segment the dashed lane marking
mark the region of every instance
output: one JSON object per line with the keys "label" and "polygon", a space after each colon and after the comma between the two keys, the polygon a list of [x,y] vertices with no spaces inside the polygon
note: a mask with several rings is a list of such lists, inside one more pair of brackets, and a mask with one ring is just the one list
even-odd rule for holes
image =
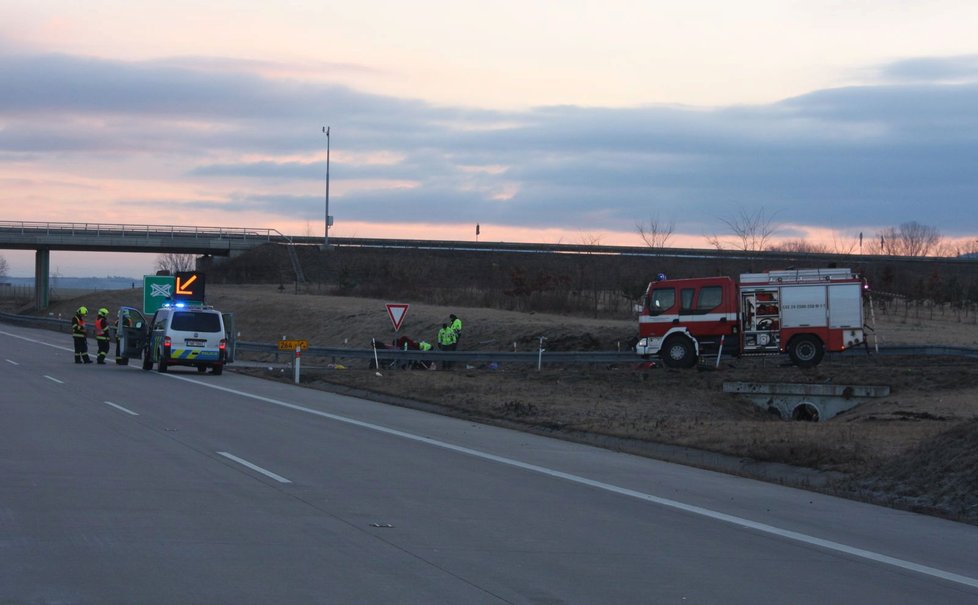
{"label": "dashed lane marking", "polygon": [[[748,519],[606,483],[542,466],[536,465],[382,426],[234,389],[171,374],[164,374],[166,377],[191,383],[312,415],[321,417],[471,456],[537,473],[648,502],[770,535],[902,569],[978,589],[978,578],[966,576],[840,543],[754,521]],[[230,454],[219,453],[233,459]]]}

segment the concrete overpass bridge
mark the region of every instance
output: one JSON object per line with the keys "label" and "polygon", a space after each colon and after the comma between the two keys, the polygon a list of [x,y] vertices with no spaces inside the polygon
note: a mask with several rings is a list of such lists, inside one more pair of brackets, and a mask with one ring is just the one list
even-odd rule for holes
{"label": "concrete overpass bridge", "polygon": [[0,249],[35,250],[35,306],[41,310],[49,305],[50,251],[84,251],[166,253],[191,254],[202,256],[231,256],[266,243],[287,244],[298,275],[301,276],[291,239],[272,229],[160,225],[48,222],[0,221]]}

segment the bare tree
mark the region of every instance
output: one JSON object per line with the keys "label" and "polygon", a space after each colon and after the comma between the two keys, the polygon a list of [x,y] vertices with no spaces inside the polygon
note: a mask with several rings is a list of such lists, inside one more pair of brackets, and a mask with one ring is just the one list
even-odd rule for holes
{"label": "bare tree", "polygon": [[863,244],[863,235],[861,232],[857,234],[850,233],[841,233],[837,231],[833,231],[831,244],[826,246],[826,251],[837,254],[862,254]]}
{"label": "bare tree", "polygon": [[192,254],[166,253],[157,256],[157,269],[161,271],[167,271],[172,274],[177,272],[192,271],[196,268],[196,257]]}
{"label": "bare tree", "polygon": [[956,257],[978,257],[978,240],[970,239],[963,242],[946,242],[938,249],[937,256]]}
{"label": "bare tree", "polygon": [[4,256],[0,256],[0,277],[7,277],[9,270],[9,266],[8,262]]}
{"label": "bare tree", "polygon": [[591,232],[580,232],[579,237],[579,241],[582,245],[587,246],[600,246],[603,236],[599,234],[595,234]]}
{"label": "bare tree", "polygon": [[717,234],[704,235],[710,247],[718,251],[722,251],[726,248],[725,243]]}
{"label": "bare tree", "polygon": [[[587,281],[585,273],[588,273],[590,278],[590,288],[592,299],[592,310],[594,318],[598,316],[599,298],[597,270],[594,265],[586,260],[592,252],[588,251],[585,256],[581,257],[581,262],[579,266],[579,290],[582,292],[586,291]],[[579,235],[579,240],[583,246],[595,247],[600,245],[602,238],[601,234],[595,234],[591,232],[582,231]]]}
{"label": "bare tree", "polygon": [[661,221],[657,215],[653,215],[647,223],[640,223],[636,224],[636,229],[638,233],[647,246],[654,249],[664,248],[673,234],[676,222],[672,221],[668,223]]}
{"label": "bare tree", "polygon": [[[779,227],[773,222],[773,214],[769,214],[764,207],[752,213],[742,208],[736,217],[729,219],[720,218],[723,223],[727,225],[735,239],[735,247],[740,250],[751,252],[761,251],[767,249],[771,238]],[[707,237],[708,242],[714,247],[719,250],[723,248],[723,242],[719,236],[715,234]]]}
{"label": "bare tree", "polygon": [[896,228],[892,227],[885,228],[877,234],[878,242],[874,242],[873,247],[878,245],[878,249],[881,254],[918,257],[930,255],[941,247],[942,237],[936,227],[923,225],[915,221],[903,223]]}

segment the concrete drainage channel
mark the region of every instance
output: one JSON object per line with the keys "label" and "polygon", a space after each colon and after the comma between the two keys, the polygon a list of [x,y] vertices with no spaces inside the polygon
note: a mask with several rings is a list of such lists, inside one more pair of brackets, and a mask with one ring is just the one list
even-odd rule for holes
{"label": "concrete drainage channel", "polygon": [[838,385],[816,384],[725,382],[722,387],[724,392],[744,395],[761,408],[778,414],[783,420],[813,421],[814,422],[827,420],[842,412],[853,408],[868,399],[889,396],[890,386]]}

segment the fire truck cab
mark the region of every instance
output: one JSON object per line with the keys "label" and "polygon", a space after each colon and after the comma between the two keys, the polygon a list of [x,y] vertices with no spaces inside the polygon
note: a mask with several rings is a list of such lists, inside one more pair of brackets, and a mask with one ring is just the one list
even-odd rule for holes
{"label": "fire truck cab", "polygon": [[827,269],[809,269],[742,274],[738,285],[730,277],[720,277],[662,280],[650,283],[645,295],[639,320],[639,341],[635,352],[645,357],[658,354],[668,367],[692,367],[700,356],[722,352],[737,355],[754,355],[787,353],[795,365],[811,368],[821,361],[826,351],[840,351],[865,342],[862,299],[865,282],[848,269]]}

